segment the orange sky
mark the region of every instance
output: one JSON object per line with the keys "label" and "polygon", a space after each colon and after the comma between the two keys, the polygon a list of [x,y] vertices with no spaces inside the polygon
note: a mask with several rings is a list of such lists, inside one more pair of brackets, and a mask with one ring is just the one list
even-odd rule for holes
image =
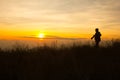
{"label": "orange sky", "polygon": [[0,37],[1,35],[0,39],[13,39],[21,37],[35,37],[39,35],[41,33],[43,33],[47,36],[45,37],[52,36],[52,38],[60,37],[75,38],[89,38],[94,34],[94,30],[97,26],[100,30],[103,38],[120,38],[120,15],[119,17],[120,11],[120,4],[119,6],[120,0],[0,0]]}

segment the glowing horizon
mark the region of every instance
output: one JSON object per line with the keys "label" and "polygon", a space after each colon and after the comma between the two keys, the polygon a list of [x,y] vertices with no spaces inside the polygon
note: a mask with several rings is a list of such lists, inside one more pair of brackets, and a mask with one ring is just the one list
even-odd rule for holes
{"label": "glowing horizon", "polygon": [[1,9],[0,18],[0,39],[13,39],[17,37],[29,37],[33,36],[34,37],[40,34],[41,33],[45,33],[46,35],[62,37],[71,38],[89,38],[94,34],[94,30],[96,27],[99,28],[102,34],[102,38],[120,38],[120,19],[119,21],[120,15],[119,17],[120,11],[120,4],[119,6],[120,1],[118,0],[72,0],[0,0],[0,11]]}

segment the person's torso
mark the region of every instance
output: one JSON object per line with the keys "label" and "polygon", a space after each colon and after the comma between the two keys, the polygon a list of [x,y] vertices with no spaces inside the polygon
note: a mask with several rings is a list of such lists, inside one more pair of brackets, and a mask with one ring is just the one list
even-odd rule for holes
{"label": "person's torso", "polygon": [[96,32],[95,35],[95,40],[100,40],[101,33],[100,32]]}

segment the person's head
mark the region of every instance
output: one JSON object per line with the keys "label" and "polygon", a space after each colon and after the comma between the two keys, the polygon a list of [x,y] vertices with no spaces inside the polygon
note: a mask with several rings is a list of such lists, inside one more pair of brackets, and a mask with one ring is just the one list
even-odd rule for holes
{"label": "person's head", "polygon": [[99,32],[99,29],[97,28],[94,30],[97,32]]}

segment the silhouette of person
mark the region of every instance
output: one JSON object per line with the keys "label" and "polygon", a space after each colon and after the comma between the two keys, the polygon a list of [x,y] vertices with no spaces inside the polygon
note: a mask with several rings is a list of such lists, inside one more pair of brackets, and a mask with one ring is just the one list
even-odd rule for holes
{"label": "silhouette of person", "polygon": [[95,47],[99,47],[99,44],[101,40],[101,33],[100,33],[98,28],[96,28],[95,31],[96,33],[90,38],[93,39],[94,38],[95,39],[95,43],[96,43]]}

